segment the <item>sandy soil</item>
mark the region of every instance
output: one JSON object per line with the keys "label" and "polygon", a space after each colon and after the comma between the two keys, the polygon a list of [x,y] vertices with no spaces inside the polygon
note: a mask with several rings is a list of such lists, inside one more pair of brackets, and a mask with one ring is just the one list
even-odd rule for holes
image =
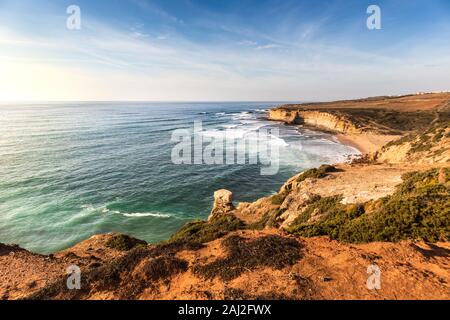
{"label": "sandy soil", "polygon": [[305,181],[299,191],[303,193],[308,192],[315,193],[325,197],[341,194],[345,203],[361,203],[381,198],[393,193],[395,189],[402,181],[401,177],[405,173],[414,169],[404,166],[380,165],[371,166],[363,165],[348,165],[345,164],[336,166],[343,171],[341,172],[332,173],[328,178]]}
{"label": "sandy soil", "polygon": [[[376,243],[361,245],[347,245],[321,237],[320,238],[299,239],[302,246],[301,252],[302,258],[292,266],[279,270],[264,268],[246,272],[239,277],[228,282],[223,282],[218,279],[206,280],[199,278],[190,271],[174,277],[169,284],[161,284],[158,291],[146,292],[139,299],[225,299],[227,292],[245,292],[243,298],[275,298],[280,297],[291,299],[450,299],[450,243],[439,243],[435,245],[408,241],[397,244],[385,243]],[[193,252],[184,252],[178,255],[193,264],[210,262],[224,257],[226,253],[221,246],[221,239],[208,244],[206,248]],[[381,290],[371,290],[367,289],[368,267],[374,264],[381,268]],[[241,231],[236,233],[246,238],[255,238],[270,234],[284,235],[277,230],[271,229],[260,232],[254,231]]]}
{"label": "sandy soil", "polygon": [[7,299],[20,299],[37,291],[61,276],[65,276],[67,268],[72,265],[76,265],[80,267],[93,267],[101,265],[124,254],[121,252],[110,249],[105,246],[106,241],[111,237],[111,234],[97,235],[87,240],[82,242],[71,248],[49,256],[35,254],[25,250],[15,247],[0,245],[0,300]]}
{"label": "sandy soil", "polygon": [[402,136],[394,135],[387,135],[365,134],[338,134],[334,137],[336,137],[340,143],[351,146],[359,150],[363,154],[370,154],[375,152],[388,143],[392,141],[400,138]]}

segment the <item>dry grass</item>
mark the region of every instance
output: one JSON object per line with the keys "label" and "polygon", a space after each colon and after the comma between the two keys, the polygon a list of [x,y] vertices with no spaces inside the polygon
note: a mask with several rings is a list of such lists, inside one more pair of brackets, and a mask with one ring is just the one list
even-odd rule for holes
{"label": "dry grass", "polygon": [[239,236],[234,235],[223,240],[222,244],[228,253],[226,257],[205,265],[198,265],[193,268],[193,272],[205,278],[213,278],[218,277],[224,281],[230,281],[240,276],[243,272],[253,270],[260,267],[270,267],[274,269],[281,269],[287,266],[295,264],[301,257],[301,244],[295,239],[272,235],[258,238],[254,240],[248,240]]}

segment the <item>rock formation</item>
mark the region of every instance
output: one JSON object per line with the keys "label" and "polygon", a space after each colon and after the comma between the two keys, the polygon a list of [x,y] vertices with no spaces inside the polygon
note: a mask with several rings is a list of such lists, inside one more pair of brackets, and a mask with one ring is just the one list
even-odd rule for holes
{"label": "rock formation", "polygon": [[290,110],[282,108],[277,108],[269,111],[268,118],[271,120],[284,122],[288,124],[304,124],[340,133],[357,134],[362,133],[362,130],[359,128],[351,121],[343,116],[335,115],[329,112],[313,111],[308,111]]}
{"label": "rock formation", "polygon": [[213,218],[220,215],[229,213],[235,209],[235,208],[232,202],[233,200],[233,193],[230,191],[223,189],[219,190],[214,193],[214,205],[208,220],[209,221]]}

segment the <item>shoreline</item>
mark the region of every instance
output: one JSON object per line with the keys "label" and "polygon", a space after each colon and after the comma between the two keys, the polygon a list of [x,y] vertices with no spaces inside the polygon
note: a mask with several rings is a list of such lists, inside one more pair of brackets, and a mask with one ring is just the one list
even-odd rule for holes
{"label": "shoreline", "polygon": [[396,135],[390,135],[368,134],[348,134],[336,133],[332,135],[342,144],[350,146],[360,151],[363,155],[372,154],[379,150],[388,143],[392,141],[400,138],[402,136]]}
{"label": "shoreline", "polygon": [[328,134],[336,141],[341,144],[354,148],[359,151],[363,155],[372,154],[379,150],[388,143],[394,140],[398,139],[402,137],[401,135],[387,135],[379,134],[361,133],[357,134],[341,133],[323,128],[318,126],[306,125],[301,125],[289,124],[285,122],[276,120],[272,120],[268,118],[266,120],[273,121],[283,123],[288,126],[294,126],[299,129],[306,129],[317,132]]}

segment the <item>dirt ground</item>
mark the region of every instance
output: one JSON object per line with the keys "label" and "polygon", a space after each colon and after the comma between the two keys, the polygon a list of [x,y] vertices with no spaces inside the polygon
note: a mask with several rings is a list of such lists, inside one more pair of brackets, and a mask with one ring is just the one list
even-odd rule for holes
{"label": "dirt ground", "polygon": [[76,265],[80,267],[95,267],[122,255],[124,253],[107,248],[105,244],[111,235],[97,235],[71,248],[52,255],[46,256],[32,253],[23,249],[0,244],[0,299],[20,299],[38,290],[58,278],[67,274],[67,268],[72,265]]}
{"label": "dirt ground", "polygon": [[[324,299],[328,300],[345,299],[450,299],[450,243],[440,243],[433,245],[406,241],[398,244],[384,243],[376,243],[361,245],[352,245],[344,244],[321,237],[317,238],[300,239],[302,257],[295,265],[279,270],[264,268],[247,272],[235,280],[225,283],[217,279],[205,281],[196,277],[190,272],[183,273],[172,280],[169,286],[161,286],[159,294],[144,294],[141,299],[206,299],[210,297],[217,299],[224,299],[227,292],[244,292],[242,298],[277,297],[292,299]],[[190,261],[211,261],[224,255],[219,240],[209,244],[206,248],[196,252],[184,252],[180,256]],[[370,276],[367,271],[370,265],[377,265],[381,271],[381,290],[368,290],[367,281]],[[247,238],[253,238],[268,234],[280,234],[278,230],[266,230],[262,232],[243,231],[238,234]]]}
{"label": "dirt ground", "polygon": [[[239,276],[229,281],[224,281],[217,277],[206,279],[192,271],[195,266],[202,265],[224,258],[229,254],[223,244],[225,237],[211,242],[201,249],[189,251],[185,250],[178,253],[176,257],[188,262],[189,268],[185,271],[156,282],[142,283],[140,267],[146,261],[144,260],[127,275],[134,281],[145,287],[133,299],[161,299],[165,300],[182,299],[323,299],[331,300],[342,299],[450,299],[450,243],[427,244],[422,242],[405,241],[400,243],[375,243],[360,245],[345,244],[323,237],[297,239],[299,245],[299,259],[294,264],[278,269],[263,267],[245,271]],[[102,264],[106,264],[123,255],[123,252],[109,251],[99,239],[108,239],[109,235],[102,235],[90,239],[84,242],[73,252],[69,250],[51,257],[35,255],[24,250],[6,252],[7,248],[2,248],[0,259],[1,280],[0,285],[0,298],[5,299],[16,299],[25,297],[65,274],[65,269],[72,264],[80,265],[83,269],[96,268],[91,264],[98,260]],[[262,231],[237,231],[228,236],[237,235],[248,241],[271,235],[293,239],[278,229],[267,229]],[[122,290],[120,286],[113,291],[96,286],[94,290],[84,295],[82,299],[116,299]],[[370,266],[376,266],[380,271],[380,290],[367,285],[368,279],[375,274],[367,271]],[[58,293],[64,298],[65,292]]]}

